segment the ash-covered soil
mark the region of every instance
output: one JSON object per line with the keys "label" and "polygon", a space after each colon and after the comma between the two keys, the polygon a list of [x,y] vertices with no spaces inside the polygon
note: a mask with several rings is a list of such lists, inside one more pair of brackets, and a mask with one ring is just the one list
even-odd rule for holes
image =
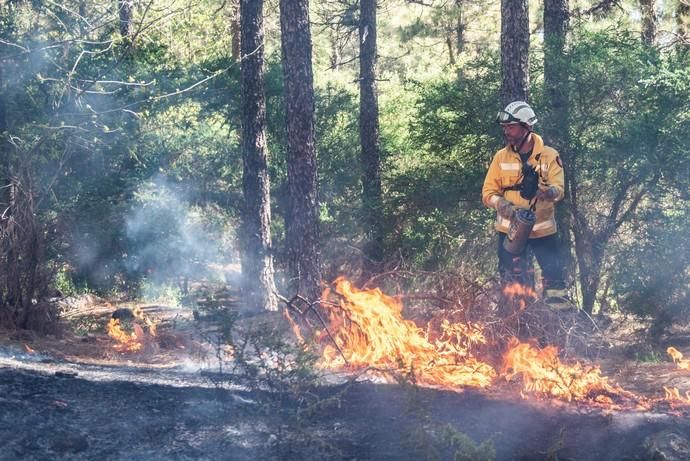
{"label": "ash-covered soil", "polygon": [[[308,390],[310,397],[307,403],[296,394],[249,391],[230,376],[220,376],[213,360],[214,349],[203,342],[204,336],[192,328],[191,314],[151,307],[147,312],[159,324],[159,335],[137,353],[115,352],[112,341],[100,329],[113,308],[103,305],[91,321],[99,328],[79,335],[65,334],[60,338],[38,338],[28,334],[0,333],[0,460],[482,460],[613,460],[690,459],[690,421],[687,410],[665,407],[654,410],[607,411],[577,404],[521,399],[514,387],[499,385],[487,391],[453,392],[415,387],[410,384],[376,384],[369,381],[344,384],[342,379]],[[605,371],[623,388],[657,394],[665,384],[687,389],[690,373],[667,361],[642,362],[602,356]]]}
{"label": "ash-covered soil", "polygon": [[[3,367],[0,374],[0,460],[240,460],[299,459],[396,460],[451,459],[456,448],[442,434],[447,423],[478,443],[489,440],[495,449],[495,459],[653,460],[649,447],[656,437],[661,444],[690,438],[690,422],[686,417],[640,412],[615,412],[608,414],[575,407],[541,405],[469,391],[461,393],[366,383],[353,384],[343,395],[338,405],[330,406],[292,427],[285,427],[286,423],[296,424],[292,415],[281,421],[280,412],[270,414],[264,411],[257,396],[240,390],[218,389],[198,385],[181,378],[174,384],[150,384],[122,379],[108,380],[85,379],[77,375]],[[337,389],[324,388],[320,390],[326,397]],[[688,453],[680,446],[677,456]],[[285,412],[292,403],[285,400]]]}

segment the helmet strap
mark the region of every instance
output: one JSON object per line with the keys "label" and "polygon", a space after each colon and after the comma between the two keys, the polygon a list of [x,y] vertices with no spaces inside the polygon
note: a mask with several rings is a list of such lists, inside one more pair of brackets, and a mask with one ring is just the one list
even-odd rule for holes
{"label": "helmet strap", "polygon": [[517,147],[513,146],[514,151],[518,153],[519,154],[524,145],[527,141],[529,137],[532,132],[531,128],[528,125],[524,124],[520,124],[523,126],[527,129],[527,131],[523,137],[520,143]]}

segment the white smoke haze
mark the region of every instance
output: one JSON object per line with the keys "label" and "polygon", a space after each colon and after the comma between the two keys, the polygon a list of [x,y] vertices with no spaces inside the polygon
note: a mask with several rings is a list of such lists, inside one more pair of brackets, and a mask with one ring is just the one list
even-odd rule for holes
{"label": "white smoke haze", "polygon": [[[161,175],[140,186],[136,192],[134,205],[125,221],[128,252],[124,266],[129,273],[142,275],[144,282],[142,286],[153,292],[162,286],[178,284],[181,289],[187,283],[197,281],[226,282],[229,274],[235,272],[238,259],[234,246],[235,227],[220,209],[209,206],[203,207],[191,205],[183,193],[175,190],[175,186]],[[141,292],[143,297],[152,297],[153,293]]]}

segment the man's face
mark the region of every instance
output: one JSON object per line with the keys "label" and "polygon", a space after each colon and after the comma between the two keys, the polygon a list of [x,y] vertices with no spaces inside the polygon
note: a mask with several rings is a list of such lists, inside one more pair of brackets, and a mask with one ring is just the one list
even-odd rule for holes
{"label": "man's face", "polygon": [[502,124],[501,126],[505,140],[512,145],[517,145],[520,143],[527,132],[526,128],[520,124],[516,123],[510,124]]}

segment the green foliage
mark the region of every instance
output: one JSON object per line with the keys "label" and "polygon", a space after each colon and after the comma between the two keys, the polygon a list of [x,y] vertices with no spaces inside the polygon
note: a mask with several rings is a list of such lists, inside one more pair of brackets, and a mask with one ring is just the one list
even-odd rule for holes
{"label": "green foliage", "polygon": [[[3,2],[0,18],[2,102],[8,114],[5,138],[12,148],[3,148],[0,169],[5,177],[11,170],[27,172],[45,245],[45,267],[70,267],[70,272],[57,273],[55,284],[67,294],[86,286],[99,291],[136,291],[142,283],[174,287],[188,277],[221,277],[205,269],[208,262],[226,263],[236,258],[235,233],[242,206],[242,162],[240,148],[240,65],[232,56],[231,5],[212,1],[157,0],[146,10],[136,10],[141,31],[131,48],[119,35],[116,3],[85,1],[80,17],[77,3]],[[603,253],[601,305],[662,318],[675,318],[687,311],[688,245],[683,238],[687,217],[690,78],[686,51],[669,47],[651,48],[642,44],[634,15],[611,12],[596,17],[574,16],[566,59],[556,64],[566,67],[570,112],[569,146],[562,152],[577,199],[569,202],[574,220],[589,231],[589,243]],[[387,258],[399,257],[413,267],[434,270],[449,267],[484,278],[493,274],[493,213],[483,207],[478,197],[488,161],[501,144],[501,135],[494,122],[500,82],[498,7],[485,2],[441,3],[427,7],[406,2],[382,5],[378,17],[380,132],[384,207],[381,213]],[[314,2],[315,115],[322,225],[322,254],[328,275],[347,269],[352,247],[360,247],[365,239],[361,210],[358,124],[357,3],[347,2]],[[277,5],[272,2],[266,6],[266,93],[267,139],[272,187],[273,248],[277,269],[285,267],[284,218],[287,210],[285,117]],[[542,42],[539,33],[533,35],[530,96],[539,115],[552,110],[544,105]],[[584,262],[590,261],[595,251],[578,249]],[[464,25],[462,47],[457,41],[460,25]]]}
{"label": "green foliage", "polygon": [[690,186],[687,173],[687,135],[690,106],[689,75],[686,66],[676,53],[663,54],[644,46],[630,33],[618,30],[605,30],[592,33],[581,31],[572,47],[572,65],[579,71],[572,76],[572,159],[579,203],[577,211],[594,231],[595,244],[608,250],[605,269],[610,290],[617,304],[627,310],[643,315],[651,314],[669,319],[685,308],[688,282],[687,262],[688,246],[682,236],[683,222],[687,222],[687,191]]}
{"label": "green foliage", "polygon": [[62,295],[67,297],[72,296],[76,296],[88,292],[88,289],[84,287],[80,289],[75,286],[69,271],[67,267],[61,267],[56,273],[53,281],[53,285],[55,289],[59,291]]}
{"label": "green foliage", "polygon": [[139,297],[142,301],[147,302],[163,304],[167,306],[176,307],[180,306],[184,295],[182,288],[178,285],[151,282],[145,279],[139,284]]}
{"label": "green foliage", "polygon": [[498,67],[492,58],[483,58],[469,65],[466,71],[455,78],[422,83],[411,83],[407,91],[418,94],[409,123],[409,148],[392,153],[386,158],[386,204],[392,224],[390,246],[396,249],[403,248],[404,254],[428,269],[438,268],[454,260],[463,246],[483,240],[490,216],[484,210],[479,197],[484,174],[491,156],[499,146],[498,130],[492,124],[495,113],[498,84]]}
{"label": "green foliage", "polygon": [[470,438],[465,434],[458,431],[451,425],[447,425],[443,428],[442,439],[453,451],[453,461],[490,461],[496,459],[496,454],[492,439],[487,440],[478,445]]}

